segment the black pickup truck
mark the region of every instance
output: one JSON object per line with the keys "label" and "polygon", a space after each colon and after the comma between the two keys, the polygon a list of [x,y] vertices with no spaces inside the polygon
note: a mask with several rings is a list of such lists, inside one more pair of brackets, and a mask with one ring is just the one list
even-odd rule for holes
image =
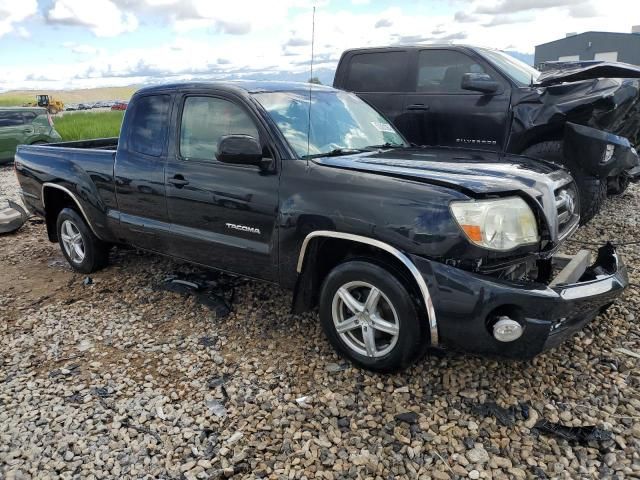
{"label": "black pickup truck", "polygon": [[145,88],[135,94],[125,115],[120,138],[18,148],[15,165],[26,207],[45,218],[50,241],[58,241],[72,268],[87,273],[107,265],[110,245],[128,244],[204,266],[272,282],[292,290],[294,313],[319,307],[321,325],[334,348],[360,366],[379,371],[393,371],[413,363],[429,346],[526,359],[559,344],[610,304],[628,284],[625,267],[612,245],[602,245],[593,264],[585,251],[574,257],[559,256],[556,250],[578,228],[578,198],[572,178],[565,170],[547,162],[468,148],[412,148],[387,120],[355,95],[325,87],[283,83],[238,83],[178,84]]}
{"label": "black pickup truck", "polygon": [[635,148],[640,141],[640,67],[624,64],[600,63],[558,68],[542,73],[499,50],[459,45],[425,45],[354,49],[343,52],[335,75],[334,87],[354,92],[388,117],[410,142],[419,145],[462,146],[519,154],[549,160],[567,167],[576,181],[581,197],[581,220],[585,223],[596,214],[608,193],[621,194],[631,180],[637,180],[640,175],[640,162]]}

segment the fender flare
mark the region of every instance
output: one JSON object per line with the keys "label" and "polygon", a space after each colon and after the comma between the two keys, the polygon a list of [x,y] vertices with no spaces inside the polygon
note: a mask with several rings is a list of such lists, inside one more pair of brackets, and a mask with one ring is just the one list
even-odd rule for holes
{"label": "fender flare", "polygon": [[85,221],[95,236],[99,239],[101,239],[100,237],[91,223],[88,216],[85,211],[75,194],[65,187],[54,183],[49,182],[45,182],[42,186],[41,191],[41,198],[43,209],[46,215],[45,192],[45,188],[53,188],[58,189],[66,193],[72,199],[79,209]]}
{"label": "fender flare", "polygon": [[420,272],[408,256],[396,248],[382,241],[363,236],[347,233],[324,230],[318,230],[308,234],[303,241],[298,260],[296,271],[301,274],[307,248],[311,240],[318,237],[335,238],[366,244],[384,251],[392,255],[400,261],[408,270],[414,279],[421,293],[427,313],[427,322],[429,326],[431,345],[436,347],[439,343],[437,321],[432,299],[426,283]]}

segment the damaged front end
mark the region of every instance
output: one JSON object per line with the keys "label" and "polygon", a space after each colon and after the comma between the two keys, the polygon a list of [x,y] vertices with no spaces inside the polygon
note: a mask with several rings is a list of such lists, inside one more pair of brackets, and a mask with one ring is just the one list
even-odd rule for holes
{"label": "damaged front end", "polygon": [[521,152],[529,146],[544,140],[564,140],[564,154],[572,161],[594,176],[604,178],[624,175],[635,181],[640,177],[640,162],[635,148],[640,144],[640,67],[604,63],[587,67],[546,72],[539,77],[537,84],[514,93],[513,104],[513,119],[508,150],[512,152]]}
{"label": "damaged front end", "polygon": [[579,330],[612,303],[628,285],[626,267],[611,244],[607,243],[599,248],[595,261],[591,262],[591,253],[584,250],[570,256],[557,254],[534,261],[519,278],[515,275],[504,278],[504,272],[472,272],[415,256],[412,259],[421,272],[428,286],[436,313],[440,342],[447,348],[473,353],[519,359],[528,359],[550,348],[555,347]]}

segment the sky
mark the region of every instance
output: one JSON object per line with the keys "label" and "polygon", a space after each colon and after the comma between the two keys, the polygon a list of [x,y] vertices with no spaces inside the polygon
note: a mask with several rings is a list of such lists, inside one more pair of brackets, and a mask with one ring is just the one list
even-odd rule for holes
{"label": "sky", "polygon": [[426,43],[461,43],[491,47],[526,54],[533,54],[535,45],[564,37],[566,33],[592,30],[630,32],[632,24],[640,24],[639,0],[346,0],[0,0],[0,91],[19,89],[63,89],[129,85],[195,79],[240,78],[308,80],[311,49],[312,8],[316,6],[314,70],[324,83],[330,83],[341,51],[352,47]]}

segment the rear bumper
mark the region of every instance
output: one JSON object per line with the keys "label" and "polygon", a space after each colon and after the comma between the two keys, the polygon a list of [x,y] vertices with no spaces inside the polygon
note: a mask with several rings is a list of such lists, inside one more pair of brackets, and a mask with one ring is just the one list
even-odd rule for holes
{"label": "rear bumper", "polygon": [[568,122],[566,125],[564,147],[564,155],[589,173],[599,178],[613,177],[625,173],[633,179],[640,176],[640,159],[637,152],[627,138],[619,136],[600,130]]}
{"label": "rear bumper", "polygon": [[[578,331],[617,298],[628,285],[626,268],[612,245],[608,244],[600,248],[596,261],[582,273],[578,271],[579,279],[569,284],[548,285],[530,282],[513,282],[473,273],[419,257],[412,258],[427,283],[435,310],[440,343],[447,348],[471,353],[517,359],[529,359],[546,350],[555,347]],[[523,335],[513,342],[501,342],[495,339],[492,333],[492,326],[498,316],[505,314],[519,322],[523,328]],[[569,273],[568,279],[575,278],[576,271]]]}

